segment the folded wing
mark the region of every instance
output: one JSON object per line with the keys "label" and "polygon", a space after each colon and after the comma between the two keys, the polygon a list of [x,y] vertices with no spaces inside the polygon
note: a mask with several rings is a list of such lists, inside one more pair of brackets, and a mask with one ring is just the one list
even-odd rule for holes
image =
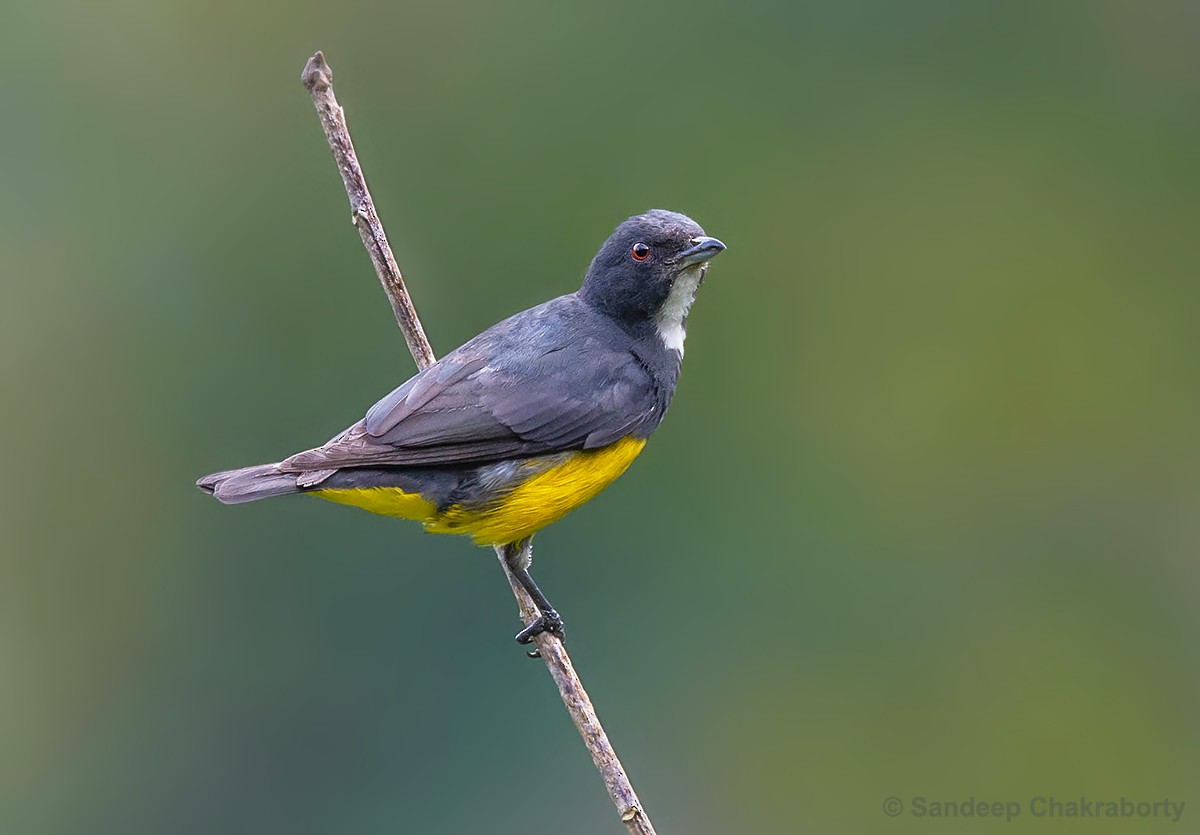
{"label": "folded wing", "polygon": [[574,297],[565,297],[500,323],[407,381],[373,406],[365,417],[321,447],[294,455],[279,466],[289,472],[333,471],[340,468],[361,467],[472,464],[522,456],[604,446],[661,417],[652,377],[616,334],[603,330],[609,323],[592,321]]}

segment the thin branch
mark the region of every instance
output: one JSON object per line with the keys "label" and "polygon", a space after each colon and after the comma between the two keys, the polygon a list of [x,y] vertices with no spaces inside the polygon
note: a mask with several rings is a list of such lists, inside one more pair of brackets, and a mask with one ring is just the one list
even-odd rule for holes
{"label": "thin branch", "polygon": [[[390,302],[398,324],[417,365],[422,370],[434,362],[435,356],[423,330],[375,209],[353,146],[343,112],[334,95],[332,71],[321,52],[317,52],[306,63],[301,79],[312,98],[345,186],[352,210],[352,217]],[[561,641],[548,632],[535,636],[537,648],[559,690],[562,700],[586,745],[627,830],[634,835],[655,835],[655,831],[640,802]],[[495,550],[516,599],[522,623],[530,624],[539,615],[536,606],[512,574],[501,548],[498,544]]]}
{"label": "thin branch", "polygon": [[396,319],[411,353],[419,368],[424,368],[435,362],[435,356],[418,317],[383,229],[368,189],[345,121],[343,109],[339,106],[333,91],[333,74],[322,53],[318,52],[306,62],[302,75],[302,82],[311,95],[343,181],[351,206],[352,218],[390,302]]}

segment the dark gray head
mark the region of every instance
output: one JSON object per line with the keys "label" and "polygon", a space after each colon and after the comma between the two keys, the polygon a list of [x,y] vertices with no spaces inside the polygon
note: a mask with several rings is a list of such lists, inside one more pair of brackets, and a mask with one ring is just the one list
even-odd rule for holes
{"label": "dark gray head", "polygon": [[583,283],[581,295],[593,307],[625,323],[655,321],[663,344],[682,353],[686,317],[710,258],[726,248],[717,238],[707,237],[699,224],[684,215],[664,210],[653,210],[624,221],[606,241],[592,261]]}

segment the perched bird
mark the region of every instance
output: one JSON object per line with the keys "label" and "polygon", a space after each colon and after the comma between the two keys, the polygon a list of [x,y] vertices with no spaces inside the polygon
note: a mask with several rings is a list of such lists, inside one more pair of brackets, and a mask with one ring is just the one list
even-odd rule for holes
{"label": "perched bird", "polygon": [[622,222],[594,256],[580,289],[515,315],[491,327],[408,380],[370,408],[365,417],[323,445],[278,462],[216,473],[200,479],[197,486],[230,505],[299,492],[381,514],[422,521],[427,531],[470,535],[479,544],[501,544],[511,569],[539,607],[540,616],[516,636],[525,645],[542,631],[564,636],[562,620],[529,575],[532,534],[591,499],[626,470],[661,421],[675,391],[680,371],[688,313],[711,259],[726,247],[683,214],[656,209]]}

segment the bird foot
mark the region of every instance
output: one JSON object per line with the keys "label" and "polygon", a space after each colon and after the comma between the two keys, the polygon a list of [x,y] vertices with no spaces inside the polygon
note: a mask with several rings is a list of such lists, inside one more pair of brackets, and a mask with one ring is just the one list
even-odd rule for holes
{"label": "bird foot", "polygon": [[[552,608],[542,613],[515,636],[515,640],[520,644],[525,645],[532,643],[535,636],[544,633],[548,633],[565,642],[565,626],[562,617]],[[532,658],[540,658],[539,650],[535,649],[527,652],[528,656]]]}

